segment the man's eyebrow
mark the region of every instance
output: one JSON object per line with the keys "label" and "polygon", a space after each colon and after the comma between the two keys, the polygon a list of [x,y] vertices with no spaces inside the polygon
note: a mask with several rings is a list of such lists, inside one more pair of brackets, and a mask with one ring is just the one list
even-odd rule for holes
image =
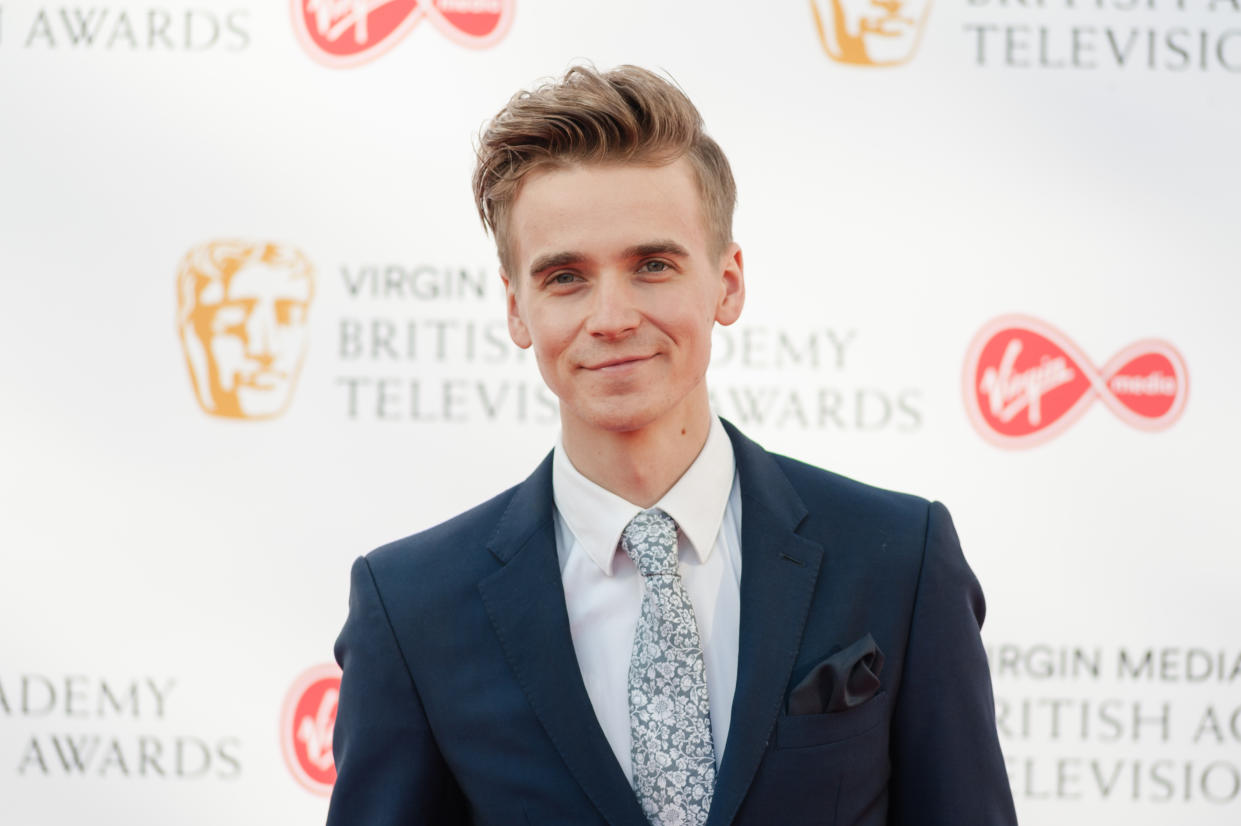
{"label": "man's eyebrow", "polygon": [[[688,257],[690,254],[684,246],[672,240],[662,239],[633,245],[624,249],[620,256],[625,259],[641,258],[656,255],[666,255]],[[529,274],[534,276],[551,269],[579,264],[589,257],[583,253],[575,251],[564,251],[540,256],[530,265]]]}
{"label": "man's eyebrow", "polygon": [[531,264],[529,272],[531,276],[535,276],[544,271],[555,268],[567,266],[581,262],[587,257],[583,254],[575,251],[565,251],[545,255],[538,258]]}
{"label": "man's eyebrow", "polygon": [[638,258],[656,255],[667,255],[687,257],[691,254],[680,244],[671,240],[658,240],[631,246],[623,251],[622,256],[626,258]]}

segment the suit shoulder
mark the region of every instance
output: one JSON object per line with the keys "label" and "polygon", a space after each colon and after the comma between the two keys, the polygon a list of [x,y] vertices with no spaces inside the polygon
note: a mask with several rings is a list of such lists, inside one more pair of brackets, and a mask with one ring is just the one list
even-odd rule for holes
{"label": "suit shoulder", "polygon": [[402,572],[441,582],[455,573],[465,572],[474,567],[470,562],[471,557],[477,558],[483,553],[519,486],[514,486],[484,502],[432,527],[386,544],[368,553],[366,557],[377,577]]}
{"label": "suit shoulder", "polygon": [[846,506],[868,510],[877,508],[889,511],[895,515],[904,514],[924,518],[930,502],[921,496],[891,490],[867,484],[851,478],[787,456],[771,454],[800,495],[813,497],[817,495],[830,498]]}
{"label": "suit shoulder", "polygon": [[815,526],[860,537],[877,537],[887,547],[902,547],[920,550],[927,531],[931,504],[926,498],[873,486],[792,458],[771,454],[808,509],[807,526],[813,530]]}

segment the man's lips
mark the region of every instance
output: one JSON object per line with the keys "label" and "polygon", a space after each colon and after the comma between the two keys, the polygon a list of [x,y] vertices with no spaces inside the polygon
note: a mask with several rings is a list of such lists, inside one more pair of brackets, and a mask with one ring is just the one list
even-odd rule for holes
{"label": "man's lips", "polygon": [[583,368],[589,370],[617,370],[642,363],[649,360],[655,356],[652,355],[638,355],[634,356],[627,356],[612,358],[589,364],[583,365]]}

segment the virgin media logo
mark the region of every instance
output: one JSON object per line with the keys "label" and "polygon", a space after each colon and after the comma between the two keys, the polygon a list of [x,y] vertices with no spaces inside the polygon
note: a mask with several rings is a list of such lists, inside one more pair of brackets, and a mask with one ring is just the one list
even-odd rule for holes
{"label": "virgin media logo", "polygon": [[332,747],[342,671],[333,664],[312,667],[298,677],[286,695],[281,715],[280,738],[286,765],[301,785],[316,794],[329,795],[336,779]]}
{"label": "virgin media logo", "polygon": [[1076,421],[1095,400],[1099,400],[1124,422],[1140,430],[1157,431],[1171,426],[1184,410],[1188,389],[1188,375],[1182,356],[1167,342],[1151,339],[1137,341],[1124,348],[1100,368],[1096,368],[1068,337],[1046,323],[1029,317],[1014,315],[996,318],[981,329],[969,347],[963,379],[965,402],[971,421],[982,436],[1000,447],[1018,448],[1031,446],[1053,438]]}
{"label": "virgin media logo", "polygon": [[354,66],[374,59],[389,50],[425,19],[438,31],[458,43],[474,49],[492,46],[506,35],[513,16],[514,0],[292,0],[292,13],[295,30],[304,48],[319,62],[335,67]]}

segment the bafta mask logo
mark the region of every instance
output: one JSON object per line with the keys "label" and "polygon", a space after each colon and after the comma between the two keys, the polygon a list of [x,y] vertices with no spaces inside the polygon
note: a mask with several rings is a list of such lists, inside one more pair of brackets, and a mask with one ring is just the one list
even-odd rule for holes
{"label": "bafta mask logo", "polygon": [[829,57],[838,62],[858,66],[894,66],[907,63],[916,52],[931,5],[931,0],[811,0],[811,6],[820,40]]}
{"label": "bafta mask logo", "polygon": [[177,276],[177,317],[179,334],[198,403],[207,414],[238,419],[266,419],[282,415],[290,402],[307,348],[308,313],[314,292],[313,267],[301,250],[275,243],[216,240],[192,248],[182,260]]}

